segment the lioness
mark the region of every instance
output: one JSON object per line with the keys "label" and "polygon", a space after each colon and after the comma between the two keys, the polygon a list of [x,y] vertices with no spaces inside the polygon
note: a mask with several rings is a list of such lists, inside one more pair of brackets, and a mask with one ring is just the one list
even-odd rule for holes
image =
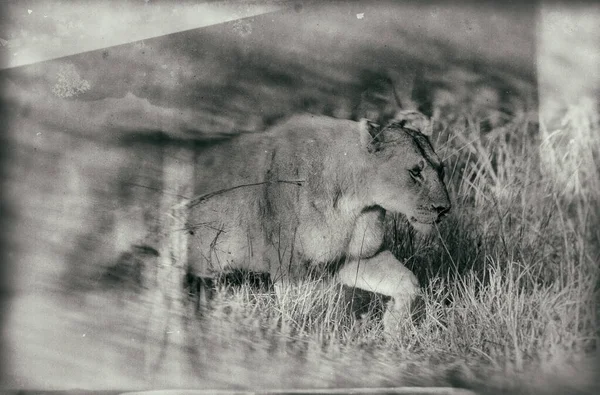
{"label": "lioness", "polygon": [[342,263],[337,275],[341,283],[393,297],[384,314],[384,326],[392,325],[395,320],[405,318],[418,291],[417,278],[387,250],[382,250],[384,235],[384,218],[386,211],[404,214],[417,229],[428,228],[450,210],[450,201],[443,179],[443,165],[433,149],[426,134],[428,119],[420,113],[407,111],[383,128],[367,120],[357,122],[310,115],[295,116],[265,133],[242,135],[224,144],[218,144],[198,154],[195,166],[194,186],[198,197],[188,203],[188,260],[192,274],[204,276],[236,268],[269,273],[276,284],[286,283],[293,275],[300,275],[305,264],[319,264],[337,261]]}

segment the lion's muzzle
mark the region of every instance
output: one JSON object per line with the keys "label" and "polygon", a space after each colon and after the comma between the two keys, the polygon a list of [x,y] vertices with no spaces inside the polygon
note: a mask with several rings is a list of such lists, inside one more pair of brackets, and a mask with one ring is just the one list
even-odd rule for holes
{"label": "lion's muzzle", "polygon": [[421,207],[414,212],[413,215],[409,216],[409,221],[412,223],[417,223],[431,225],[435,223],[439,223],[444,216],[448,214],[451,208],[451,204],[449,203],[437,204],[433,204],[428,207]]}

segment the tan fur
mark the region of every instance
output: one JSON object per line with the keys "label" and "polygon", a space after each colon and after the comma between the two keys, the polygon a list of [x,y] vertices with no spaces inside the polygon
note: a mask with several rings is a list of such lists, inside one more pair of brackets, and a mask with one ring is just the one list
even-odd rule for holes
{"label": "tan fur", "polygon": [[[296,116],[264,133],[244,135],[198,153],[195,169],[195,191],[198,196],[221,190],[213,197],[191,202],[188,215],[189,237],[189,265],[196,275],[208,275],[233,268],[242,268],[270,273],[274,281],[285,281],[299,271],[304,263],[319,264],[343,259],[345,263],[338,274],[344,283],[391,296],[397,301],[389,311],[403,312],[419,290],[415,276],[387,251],[381,251],[384,234],[384,219],[386,211],[405,214],[414,224],[433,224],[451,206],[441,174],[441,163],[431,147],[426,136],[412,129],[425,123],[415,121],[414,111],[407,122],[400,120],[382,129],[366,121],[356,122],[309,115]],[[417,179],[408,172],[419,165],[423,168]]]}

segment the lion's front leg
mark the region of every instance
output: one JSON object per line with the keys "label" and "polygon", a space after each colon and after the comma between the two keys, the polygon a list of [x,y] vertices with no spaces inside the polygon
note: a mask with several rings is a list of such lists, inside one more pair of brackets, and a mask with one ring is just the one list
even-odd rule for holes
{"label": "lion's front leg", "polygon": [[397,327],[411,318],[415,308],[419,301],[418,297],[420,289],[416,276],[392,255],[391,251],[384,251],[370,258],[349,261],[338,271],[338,278],[343,284],[389,296],[393,299],[387,305],[383,320],[385,330],[392,333]]}

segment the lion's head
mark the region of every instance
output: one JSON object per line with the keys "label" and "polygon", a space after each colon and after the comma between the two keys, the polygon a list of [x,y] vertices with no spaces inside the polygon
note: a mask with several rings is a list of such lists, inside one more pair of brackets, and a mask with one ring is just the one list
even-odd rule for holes
{"label": "lion's head", "polygon": [[404,214],[415,229],[426,232],[450,210],[451,205],[444,181],[444,166],[434,150],[428,138],[429,123],[426,117],[416,111],[404,114],[383,128],[367,120],[362,120],[360,126],[363,142],[366,144],[371,166],[370,178],[367,183],[375,204],[390,212]]}

